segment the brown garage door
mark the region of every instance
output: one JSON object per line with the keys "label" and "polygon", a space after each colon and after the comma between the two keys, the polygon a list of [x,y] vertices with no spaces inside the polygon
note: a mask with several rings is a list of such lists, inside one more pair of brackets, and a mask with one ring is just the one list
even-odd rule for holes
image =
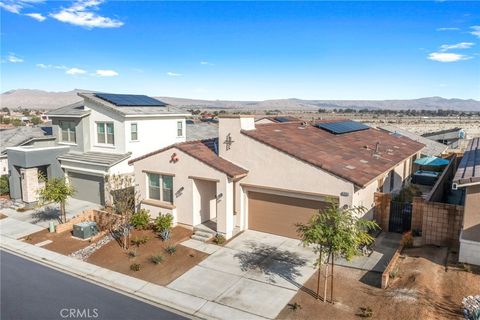
{"label": "brown garage door", "polygon": [[248,219],[249,229],[280,235],[293,238],[299,238],[295,225],[297,223],[306,223],[311,217],[316,210],[322,209],[330,204],[324,202],[291,197],[282,196],[256,192],[248,192],[249,215]]}

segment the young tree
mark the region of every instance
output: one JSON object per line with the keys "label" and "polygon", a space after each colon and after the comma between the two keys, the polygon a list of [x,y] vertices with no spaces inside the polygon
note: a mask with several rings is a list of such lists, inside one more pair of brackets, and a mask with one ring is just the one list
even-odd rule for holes
{"label": "young tree", "polygon": [[315,262],[318,271],[317,290],[317,299],[319,299],[321,268],[325,260],[324,254],[326,255],[324,287],[324,292],[323,301],[326,301],[328,274],[328,263],[331,262],[331,299],[333,304],[333,277],[334,261],[335,257],[343,257],[348,261],[359,253],[360,246],[370,244],[375,240],[367,231],[379,228],[376,222],[358,218],[360,214],[364,213],[365,209],[360,207],[348,208],[339,208],[336,203],[331,202],[330,206],[314,214],[308,223],[304,224],[297,224],[297,230],[301,237],[301,240],[304,246],[313,246],[313,250],[318,256]]}
{"label": "young tree", "polygon": [[34,117],[31,117],[30,121],[33,125],[37,125],[41,123],[42,122],[40,117],[36,116],[32,116]]}
{"label": "young tree", "polygon": [[39,197],[42,202],[54,202],[60,204],[60,214],[64,224],[66,221],[66,213],[65,208],[66,200],[76,192],[73,187],[68,184],[65,178],[53,178],[45,181],[45,187],[39,190]]}
{"label": "young tree", "polygon": [[130,241],[130,231],[132,227],[130,223],[131,217],[135,210],[136,205],[139,201],[139,195],[134,186],[134,178],[130,175],[117,175],[115,174],[110,176],[105,177],[106,186],[108,191],[109,197],[107,205],[112,207],[114,211],[122,216],[122,223],[119,227],[123,237],[123,249],[128,249]]}

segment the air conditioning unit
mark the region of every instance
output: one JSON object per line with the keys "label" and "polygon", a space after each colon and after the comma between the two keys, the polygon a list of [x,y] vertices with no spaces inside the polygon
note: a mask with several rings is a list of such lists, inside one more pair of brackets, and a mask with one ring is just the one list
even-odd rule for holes
{"label": "air conditioning unit", "polygon": [[85,221],[87,222],[83,222],[76,224],[73,225],[73,236],[79,238],[83,239],[87,239],[94,236],[99,233],[96,222],[90,221]]}

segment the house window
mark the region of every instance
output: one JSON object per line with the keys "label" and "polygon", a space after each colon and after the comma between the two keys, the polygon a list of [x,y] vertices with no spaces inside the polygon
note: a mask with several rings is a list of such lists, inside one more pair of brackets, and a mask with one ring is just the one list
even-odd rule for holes
{"label": "house window", "polygon": [[61,130],[61,141],[64,142],[72,143],[76,143],[76,139],[75,122],[73,121],[59,121],[59,126]]}
{"label": "house window", "polygon": [[173,177],[168,175],[163,175],[151,173],[147,173],[148,179],[148,198],[151,199],[158,200],[166,202],[173,203]]}
{"label": "house window", "polygon": [[137,141],[138,139],[138,127],[137,123],[131,123],[131,140],[133,141]]}
{"label": "house window", "polygon": [[182,121],[178,121],[177,124],[177,136],[179,137],[183,136],[183,123]]}
{"label": "house window", "polygon": [[114,143],[114,127],[113,123],[102,122],[98,122],[100,123],[97,123],[97,142],[103,144],[108,144],[113,145]]}

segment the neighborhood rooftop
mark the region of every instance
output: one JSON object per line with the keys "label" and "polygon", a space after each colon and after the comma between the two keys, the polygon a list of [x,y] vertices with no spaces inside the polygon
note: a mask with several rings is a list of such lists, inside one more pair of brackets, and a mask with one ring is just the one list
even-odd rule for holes
{"label": "neighborhood rooftop", "polygon": [[84,108],[84,101],[80,101],[75,103],[53,110],[52,110],[46,113],[49,116],[61,116],[76,117],[74,118],[80,117],[80,118],[89,114],[90,110]]}
{"label": "neighborhood rooftop", "polygon": [[379,129],[387,131],[394,135],[399,135],[404,136],[413,140],[421,143],[426,146],[422,149],[422,154],[429,156],[436,156],[440,155],[446,151],[448,147],[446,145],[424,137],[407,130],[399,128],[395,126],[387,125],[378,127]]}
{"label": "neighborhood rooftop", "polygon": [[96,164],[110,167],[128,158],[131,154],[130,152],[125,154],[108,153],[98,152],[87,152],[83,153],[75,152],[69,152],[62,155],[57,159],[75,162],[95,163]]}
{"label": "neighborhood rooftop", "polygon": [[352,182],[358,186],[365,186],[375,178],[391,169],[401,161],[421,150],[425,145],[402,136],[394,136],[384,131],[368,127],[367,129],[341,134],[335,134],[315,126],[327,122],[321,121],[312,125],[295,123],[265,124],[257,125],[255,130],[243,130],[242,133],[256,140],[301,160],[323,169],[348,181]]}
{"label": "neighborhood rooftop", "polygon": [[[119,114],[128,116],[149,115],[172,115],[174,114],[189,115],[182,110],[166,104],[156,99],[147,96],[129,95],[98,93],[78,93],[79,96],[94,103],[99,104]],[[153,100],[158,101],[158,104],[152,102]],[[144,104],[137,102],[139,101],[144,101]]]}
{"label": "neighborhood rooftop", "polygon": [[470,141],[468,146],[460,163],[454,178],[453,183],[457,184],[457,188],[463,185],[476,184],[480,184],[480,138],[475,138]]}
{"label": "neighborhood rooftop", "polygon": [[34,139],[46,139],[50,140],[56,138],[52,136],[46,136],[44,131],[39,127],[35,127],[25,126],[6,130],[2,130],[0,136],[0,149],[1,153],[5,152],[6,148],[18,146],[26,143]]}

